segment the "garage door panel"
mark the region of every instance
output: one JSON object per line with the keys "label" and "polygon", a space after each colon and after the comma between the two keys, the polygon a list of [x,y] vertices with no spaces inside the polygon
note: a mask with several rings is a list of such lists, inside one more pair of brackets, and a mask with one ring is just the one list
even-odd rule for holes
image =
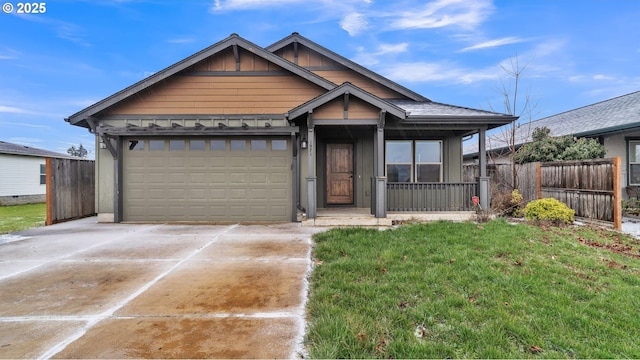
{"label": "garage door panel", "polygon": [[[291,156],[290,151],[272,150],[272,140],[263,137],[254,142],[261,146],[252,146],[252,142],[243,140],[237,142],[246,144],[245,149],[232,148],[230,140],[197,140],[204,143],[204,148],[193,149],[189,146],[178,149],[171,148],[166,140],[164,150],[156,151],[151,150],[147,139],[143,150],[124,150],[124,214],[126,221],[231,221],[272,220],[287,221],[291,220],[292,204],[292,191]],[[289,140],[279,139],[287,144],[286,148],[290,149]],[[217,147],[222,143],[226,144],[224,148]]]}

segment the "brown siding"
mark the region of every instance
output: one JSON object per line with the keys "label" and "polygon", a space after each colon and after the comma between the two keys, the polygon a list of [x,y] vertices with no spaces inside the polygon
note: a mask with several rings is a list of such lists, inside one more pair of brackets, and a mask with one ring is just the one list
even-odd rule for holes
{"label": "brown siding", "polygon": [[351,70],[313,70],[314,73],[322,77],[339,85],[345,82],[349,82],[362,89],[384,99],[405,99],[406,97],[382,85]]}
{"label": "brown siding", "polygon": [[289,76],[284,75],[270,76],[176,76],[138,94],[106,111],[105,114],[270,114],[283,113],[321,94],[324,90],[293,74]]}
{"label": "brown siding", "polygon": [[[348,119],[377,119],[379,116],[379,109],[361,100],[351,96],[349,100],[348,113]],[[313,115],[314,119],[344,119],[344,105],[343,98],[341,97],[315,109]]]}
{"label": "brown siding", "polygon": [[[298,49],[298,65],[305,67],[309,67],[311,71],[322,77],[339,85],[345,82],[349,82],[383,99],[404,99],[406,97],[354,71],[347,68],[323,55],[304,46],[300,45]],[[294,63],[294,56],[293,45],[290,45],[274,53]]]}
{"label": "brown siding", "polygon": [[[232,48],[230,47],[196,64],[185,72],[194,71],[236,71],[236,60]],[[269,62],[263,58],[239,47],[240,67],[241,71],[281,71],[284,69]]]}

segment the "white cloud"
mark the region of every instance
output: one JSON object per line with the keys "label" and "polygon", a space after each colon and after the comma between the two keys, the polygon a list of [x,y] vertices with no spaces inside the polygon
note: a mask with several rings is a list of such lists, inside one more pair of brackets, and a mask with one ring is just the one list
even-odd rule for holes
{"label": "white cloud", "polygon": [[23,109],[15,107],[0,105],[0,113],[12,113],[23,114],[27,113],[27,111]]}
{"label": "white cloud", "polygon": [[9,137],[8,142],[22,145],[27,146],[37,147],[39,143],[43,143],[43,140],[37,138],[23,137]]}
{"label": "white cloud", "polygon": [[494,80],[499,79],[500,75],[498,67],[495,69],[491,68],[483,70],[474,70],[457,67],[450,64],[438,63],[415,62],[413,63],[398,63],[385,68],[385,76],[399,82],[450,82],[467,84],[485,80]]}
{"label": "white cloud", "polygon": [[4,49],[6,50],[0,51],[0,60],[7,60],[18,59],[20,54],[21,53],[13,49],[8,48]]}
{"label": "white cloud", "polygon": [[597,74],[593,76],[594,81],[595,80],[615,80],[615,77],[608,76],[601,74]]}
{"label": "white cloud", "polygon": [[426,4],[420,9],[413,11],[405,11],[387,16],[397,18],[391,22],[390,26],[397,29],[415,29],[438,28],[449,26],[455,26],[467,29],[473,29],[479,25],[493,12],[494,8],[490,0],[476,0],[472,1],[464,0],[437,0]]}
{"label": "white cloud", "polygon": [[167,43],[176,44],[184,44],[196,42],[194,38],[186,37],[184,38],[177,38],[169,39],[166,41]]}
{"label": "white cloud", "polygon": [[358,47],[357,50],[358,53],[353,60],[357,63],[367,66],[374,65],[380,62],[378,58],[385,55],[394,55],[406,52],[408,50],[409,44],[407,43],[400,43],[396,44],[380,44],[374,52],[366,52],[364,47]]}
{"label": "white cloud", "polygon": [[504,37],[506,38],[495,39],[487,41],[471,46],[462,49],[461,52],[465,52],[475,50],[497,47],[510,44],[519,43],[526,40],[516,37]]}
{"label": "white cloud", "polygon": [[357,13],[352,13],[347,15],[341,20],[340,25],[344,30],[348,32],[350,36],[356,36],[358,35],[368,28],[368,23],[366,18],[363,14]]}
{"label": "white cloud", "polygon": [[37,128],[48,129],[52,128],[50,126],[35,124],[26,123],[18,122],[0,122],[0,124],[9,125],[19,127]]}
{"label": "white cloud", "polygon": [[305,0],[214,0],[213,4],[210,9],[211,13],[212,12],[224,10],[242,10],[262,8],[286,5],[289,5],[297,3],[309,3]]}

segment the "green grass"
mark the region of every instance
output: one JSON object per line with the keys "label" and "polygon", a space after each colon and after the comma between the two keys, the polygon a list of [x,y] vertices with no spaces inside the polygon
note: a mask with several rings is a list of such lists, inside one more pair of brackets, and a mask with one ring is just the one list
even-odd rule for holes
{"label": "green grass", "polygon": [[311,358],[640,358],[640,278],[639,241],[617,233],[584,227],[544,228],[524,224],[512,225],[502,219],[483,224],[439,222],[405,226],[386,231],[367,229],[335,229],[315,236],[314,258],[316,265],[311,276],[306,345]]}
{"label": "green grass", "polygon": [[42,203],[37,204],[20,205],[6,206],[0,206],[0,234],[10,233],[45,225],[46,217],[46,204]]}

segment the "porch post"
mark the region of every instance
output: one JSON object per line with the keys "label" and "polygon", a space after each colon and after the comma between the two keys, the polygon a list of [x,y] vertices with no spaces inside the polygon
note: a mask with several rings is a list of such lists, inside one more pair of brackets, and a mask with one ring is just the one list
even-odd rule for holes
{"label": "porch post", "polygon": [[375,189],[372,189],[372,192],[375,191],[375,218],[387,218],[387,179],[384,170],[384,130],[386,111],[382,110],[380,113],[379,121],[376,130],[376,135],[374,141],[374,160],[375,182],[374,180]]}
{"label": "porch post", "polygon": [[121,136],[117,136],[116,141],[116,156],[114,160],[114,222],[117,223],[124,221],[123,207],[123,180],[123,158],[122,154],[123,150],[123,141]]}
{"label": "porch post", "polygon": [[308,161],[308,173],[306,178],[307,188],[307,219],[315,219],[317,215],[317,183],[316,168],[315,139],[315,134],[312,113],[310,110],[307,116],[307,121]]}
{"label": "porch post", "polygon": [[480,205],[483,211],[488,211],[490,202],[489,179],[487,175],[486,136],[486,128],[484,127],[479,129],[479,177],[477,178],[479,195],[480,201]]}

